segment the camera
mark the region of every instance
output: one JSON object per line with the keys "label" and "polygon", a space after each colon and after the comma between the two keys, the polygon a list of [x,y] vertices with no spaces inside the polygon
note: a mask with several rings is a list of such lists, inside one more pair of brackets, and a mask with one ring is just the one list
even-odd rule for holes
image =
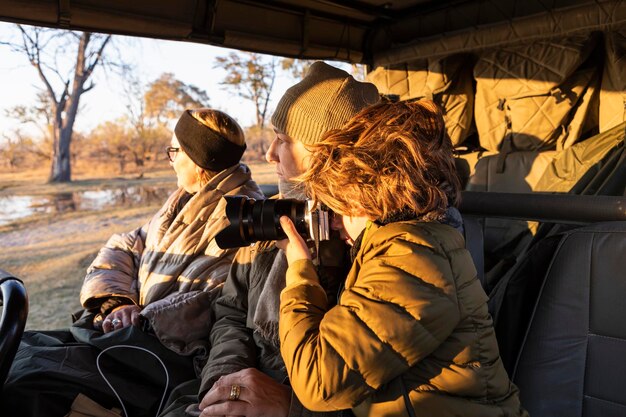
{"label": "camera", "polygon": [[273,199],[257,200],[244,196],[224,196],[226,203],[226,215],[230,224],[223,230],[216,235],[216,244],[223,249],[247,246],[255,242],[262,241],[278,240],[287,238],[279,222],[280,216],[286,216],[290,218],[299,234],[307,239],[313,240],[317,244],[323,240],[329,240],[330,233],[329,222],[329,211],[318,207],[313,209],[314,203],[310,200],[284,199]]}

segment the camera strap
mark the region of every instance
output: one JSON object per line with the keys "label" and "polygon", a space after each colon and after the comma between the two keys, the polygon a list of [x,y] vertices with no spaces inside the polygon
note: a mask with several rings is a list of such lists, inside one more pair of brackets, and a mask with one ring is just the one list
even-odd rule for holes
{"label": "camera strap", "polygon": [[313,263],[316,267],[321,265],[320,244],[319,240],[315,238],[314,242],[314,246],[313,248],[314,252],[312,257],[312,261]]}

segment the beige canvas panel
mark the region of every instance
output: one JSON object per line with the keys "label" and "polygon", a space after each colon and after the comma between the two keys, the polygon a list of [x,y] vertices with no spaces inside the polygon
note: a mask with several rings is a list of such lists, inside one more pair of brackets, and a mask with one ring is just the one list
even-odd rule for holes
{"label": "beige canvas panel", "polygon": [[[521,99],[506,100],[502,110],[493,105],[487,107],[492,112],[486,111],[479,116],[485,94],[476,96],[476,124],[478,129],[481,146],[492,151],[499,150],[505,136],[509,133],[515,150],[529,150],[564,149],[576,142],[583,133],[588,114],[595,112],[594,102],[598,92],[597,83],[599,79],[598,73],[594,68],[576,73],[565,86],[568,98],[558,99],[551,95],[532,96]],[[507,117],[510,122],[510,129],[507,121]]]}
{"label": "beige canvas panel", "polygon": [[454,146],[461,144],[471,134],[472,124],[474,95],[472,74],[468,56],[462,55],[457,55],[438,60],[419,60],[386,68],[381,67],[377,68],[368,74],[368,80],[376,85],[381,93],[398,95],[403,100],[420,99],[424,98],[431,99],[441,106],[443,110],[446,128]]}
{"label": "beige canvas panel", "polygon": [[[595,130],[598,124],[598,114],[599,98],[601,83],[601,72],[599,67],[580,70],[570,79],[578,84],[571,88],[578,96],[578,100],[575,106],[570,113],[566,122],[562,123],[561,129],[556,131],[561,133],[555,138],[556,146],[556,150],[559,151],[569,148],[579,141],[583,134],[593,129]],[[582,88],[584,83],[586,87]]]}
{"label": "beige canvas panel", "polygon": [[594,67],[576,72],[564,83],[559,86],[561,97],[549,96],[540,96],[508,101],[506,112],[510,112],[512,124],[512,139],[515,149],[536,150],[555,149],[559,150],[567,148],[577,142],[581,135],[584,123],[589,110],[593,108],[593,103],[598,103],[594,99],[597,95],[599,76],[599,71]]}
{"label": "beige canvas panel", "polygon": [[454,147],[463,143],[475,130],[473,122],[475,93],[471,65],[466,61],[461,64],[465,66],[459,69],[456,74],[456,78],[446,90],[436,97],[444,110],[444,119],[447,131]]}
{"label": "beige canvas panel", "polygon": [[604,158],[610,150],[624,141],[626,124],[622,123],[607,131],[586,140],[558,153],[554,159],[547,167],[536,185],[536,190],[544,192],[569,192],[587,171],[595,164]]}
{"label": "beige canvas panel", "polygon": [[626,121],[626,30],[612,32],[606,33],[606,54],[604,71],[602,81],[602,90],[600,94],[599,117],[599,131],[604,132],[621,123]]}
{"label": "beige canvas panel", "polygon": [[[516,150],[537,150],[554,148],[556,143],[567,143],[567,137],[558,137],[562,135],[578,134],[579,132],[557,132],[563,122],[567,122],[567,115],[592,82],[594,71],[581,71],[571,76],[586,58],[597,41],[596,36],[576,36],[563,39],[555,39],[535,42],[531,44],[503,48],[487,52],[481,55],[474,69],[474,75],[477,85],[475,104],[475,121],[482,147],[491,151],[498,151],[506,135],[510,133]],[[587,105],[581,111],[586,111]]]}
{"label": "beige canvas panel", "polygon": [[503,47],[487,51],[481,55],[474,69],[474,77],[498,95],[514,98],[519,98],[532,95],[542,94],[561,83],[578,68],[588,53],[591,46],[589,36],[576,36],[566,38],[542,40],[523,45]]}
{"label": "beige canvas panel", "polygon": [[425,90],[427,84],[428,70],[428,60],[417,60],[406,64],[401,64],[388,67],[379,67],[368,73],[367,80],[376,85],[380,93],[385,94],[393,94],[397,95],[403,100],[420,97],[426,97]]}

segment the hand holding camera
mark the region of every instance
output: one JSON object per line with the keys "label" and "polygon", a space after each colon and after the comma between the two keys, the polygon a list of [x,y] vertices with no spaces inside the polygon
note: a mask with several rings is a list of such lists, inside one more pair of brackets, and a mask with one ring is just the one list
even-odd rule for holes
{"label": "hand holding camera", "polygon": [[295,261],[303,259],[311,259],[310,249],[305,241],[298,233],[292,221],[286,216],[282,216],[280,219],[280,223],[285,234],[286,234],[287,238],[276,242],[276,244],[280,249],[284,250],[287,258],[288,264],[292,265]]}

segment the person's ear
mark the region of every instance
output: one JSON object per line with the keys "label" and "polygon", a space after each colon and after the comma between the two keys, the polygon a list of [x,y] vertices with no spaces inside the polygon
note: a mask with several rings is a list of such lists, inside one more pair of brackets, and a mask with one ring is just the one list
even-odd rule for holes
{"label": "person's ear", "polygon": [[202,187],[205,185],[205,176],[203,175],[205,171],[200,167],[196,165],[195,169],[196,175],[196,179],[198,184]]}

